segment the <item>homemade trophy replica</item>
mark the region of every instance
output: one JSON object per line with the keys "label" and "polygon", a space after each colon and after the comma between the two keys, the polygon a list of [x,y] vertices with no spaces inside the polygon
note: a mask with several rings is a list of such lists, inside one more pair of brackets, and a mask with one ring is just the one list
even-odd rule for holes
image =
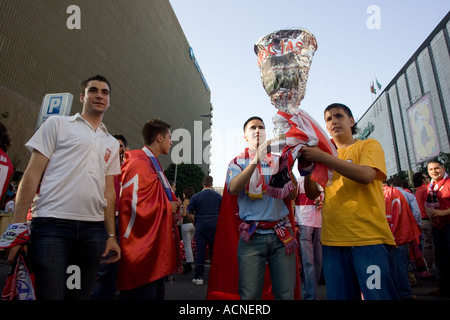
{"label": "homemade trophy replica", "polygon": [[313,56],[317,48],[316,37],[306,29],[292,29],[280,30],[267,35],[259,39],[253,47],[257,56],[263,85],[273,104],[279,112],[273,117],[274,128],[272,143],[272,149],[277,146],[282,151],[279,163],[278,172],[272,177],[266,192],[270,196],[277,198],[283,198],[295,187],[291,180],[291,172],[294,162],[298,158],[298,168],[302,176],[312,172],[312,179],[324,187],[331,182],[332,172],[325,166],[319,163],[309,163],[301,159],[301,149],[304,145],[317,146],[322,150],[336,156],[336,149],[320,126],[303,110],[299,106],[305,95],[306,85]]}

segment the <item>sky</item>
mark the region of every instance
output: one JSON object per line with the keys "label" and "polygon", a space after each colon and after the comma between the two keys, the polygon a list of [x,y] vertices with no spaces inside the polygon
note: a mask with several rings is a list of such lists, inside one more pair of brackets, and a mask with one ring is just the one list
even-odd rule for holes
{"label": "sky", "polygon": [[317,38],[318,48],[313,58],[305,95],[300,106],[325,129],[323,111],[326,106],[335,102],[343,103],[351,109],[356,120],[361,118],[376,98],[370,91],[370,84],[377,79],[382,86],[381,93],[449,11],[450,0],[419,0],[347,0],[343,1],[319,0],[314,1],[292,0],[169,0],[211,91],[211,102],[213,107],[210,173],[213,177],[215,186],[224,186],[228,163],[247,146],[243,137],[243,123],[251,116],[260,116],[265,122],[268,140],[272,137],[273,124],[272,119],[277,110],[271,103],[262,85],[257,59],[253,46],[259,38],[275,31],[288,28],[306,28]]}

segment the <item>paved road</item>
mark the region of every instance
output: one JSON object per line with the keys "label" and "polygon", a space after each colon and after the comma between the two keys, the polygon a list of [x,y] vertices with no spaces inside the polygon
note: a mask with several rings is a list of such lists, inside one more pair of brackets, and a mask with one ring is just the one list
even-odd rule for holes
{"label": "paved road", "polygon": [[[174,275],[174,281],[166,281],[166,295],[165,293],[166,300],[206,300],[207,288],[210,267],[208,264],[205,268],[205,280],[203,285],[196,285],[192,283],[193,271],[189,274],[178,274]],[[428,293],[437,289],[437,279],[435,278],[419,279],[418,278],[420,286],[413,287],[413,294],[417,296],[418,300],[450,300],[448,299],[437,298],[429,295]],[[0,288],[3,289],[7,275],[9,271],[9,266],[5,259],[5,255],[4,252],[0,251]],[[320,285],[318,289],[318,295],[320,300],[326,300],[326,285]]]}

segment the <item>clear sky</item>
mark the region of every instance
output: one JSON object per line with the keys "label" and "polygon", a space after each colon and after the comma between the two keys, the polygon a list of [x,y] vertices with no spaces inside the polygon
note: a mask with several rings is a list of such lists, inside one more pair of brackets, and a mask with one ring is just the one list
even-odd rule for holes
{"label": "clear sky", "polygon": [[[228,162],[247,147],[243,138],[242,124],[251,116],[256,115],[264,118],[268,138],[272,137],[272,118],[277,111],[271,103],[262,85],[253,45],[262,36],[281,29],[298,27],[307,29],[315,35],[318,45],[311,67],[305,97],[300,106],[324,128],[323,109],[332,102],[344,103],[351,108],[356,119],[360,119],[376,97],[369,90],[371,82],[377,79],[384,88],[395,76],[448,12],[450,8],[450,1],[446,0],[347,0],[343,1],[321,0],[312,1],[294,0],[169,0],[172,6],[211,91],[211,102],[213,106],[213,119],[211,149],[211,172],[215,186],[224,186]],[[378,6],[379,11],[373,11],[372,5]]]}

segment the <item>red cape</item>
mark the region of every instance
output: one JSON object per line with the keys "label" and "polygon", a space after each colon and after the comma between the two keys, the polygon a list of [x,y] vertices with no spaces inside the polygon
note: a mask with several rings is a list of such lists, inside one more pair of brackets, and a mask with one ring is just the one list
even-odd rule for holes
{"label": "red cape", "polygon": [[402,245],[415,240],[419,244],[419,236],[421,235],[421,231],[414,217],[406,199],[398,189],[384,186],[383,189],[385,200],[386,210],[386,214],[388,222],[397,245]]}
{"label": "red cape", "polygon": [[145,152],[141,150],[134,150],[126,153],[126,159],[122,166],[122,191],[119,204],[119,241],[122,256],[119,263],[117,286],[119,290],[129,290],[159,279],[174,272],[176,268],[175,243],[172,230],[172,216],[171,205],[159,180],[157,174]]}
{"label": "red cape", "polygon": [[[231,195],[228,191],[227,186],[225,183],[216,231],[214,243],[214,249],[212,255],[210,273],[208,283],[207,300],[239,300],[238,284],[239,274],[238,269],[237,250],[240,235],[238,229],[241,222],[239,215],[239,209],[237,199],[238,195]],[[264,300],[273,300],[273,295],[271,289],[271,283],[269,269],[270,268],[266,267],[265,277],[262,298]],[[295,226],[292,200],[285,200],[286,204],[289,209],[289,216],[292,226]],[[300,299],[300,284],[299,269],[297,264],[297,281],[295,291],[295,299]],[[298,250],[296,250],[297,262],[298,265]],[[296,228],[293,228],[294,233]],[[294,235],[296,240],[298,238]]]}

